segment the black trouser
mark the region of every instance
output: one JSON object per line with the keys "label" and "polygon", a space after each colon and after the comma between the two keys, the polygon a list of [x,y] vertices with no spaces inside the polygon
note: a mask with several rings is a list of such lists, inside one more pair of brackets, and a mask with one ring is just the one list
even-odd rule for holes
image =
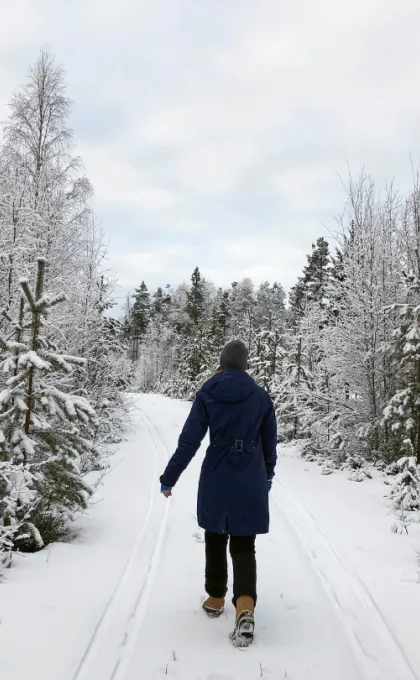
{"label": "black trouser", "polygon": [[[233,604],[236,605],[236,601],[240,596],[247,595],[253,598],[255,605],[257,600],[256,585],[257,580],[256,569],[255,544],[256,535],[251,536],[230,536],[230,552],[232,560],[234,581],[233,588]],[[205,532],[206,561],[205,578],[205,589],[209,596],[217,598],[224,598],[227,592],[228,571],[227,558],[227,551],[228,535]]]}

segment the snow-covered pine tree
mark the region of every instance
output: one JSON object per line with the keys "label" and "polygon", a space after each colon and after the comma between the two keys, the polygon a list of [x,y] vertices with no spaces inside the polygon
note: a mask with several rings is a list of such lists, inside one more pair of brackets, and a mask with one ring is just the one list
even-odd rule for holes
{"label": "snow-covered pine tree", "polygon": [[388,311],[393,321],[397,312],[399,319],[398,327],[394,330],[392,339],[384,348],[384,352],[388,357],[389,363],[395,377],[397,391],[390,400],[384,411],[383,424],[390,426],[389,453],[394,459],[403,456],[414,457],[420,465],[420,279],[414,274],[405,274],[404,279],[405,301],[391,306]]}
{"label": "snow-covered pine tree", "polygon": [[201,275],[200,270],[196,266],[191,277],[191,285],[186,294],[186,303],[185,310],[187,319],[181,334],[181,345],[179,369],[180,386],[185,396],[191,398],[197,390],[199,377],[205,371],[208,360],[208,353],[204,350],[208,349],[207,339],[208,335],[207,331],[210,319],[206,314],[206,284]]}
{"label": "snow-covered pine tree", "polygon": [[288,297],[287,322],[289,329],[298,329],[300,319],[301,319],[304,314],[306,305],[306,299],[305,288],[302,277],[299,277],[297,283],[290,289]]}
{"label": "snow-covered pine tree", "polygon": [[141,346],[149,325],[150,319],[150,295],[147,286],[143,280],[140,287],[136,289],[134,295],[133,294],[134,302],[131,311],[131,327],[132,349],[132,358],[133,362],[137,362],[140,358]]}
{"label": "snow-covered pine tree", "polygon": [[0,458],[2,465],[2,476],[0,484],[0,510],[2,533],[7,535],[7,542],[3,549],[15,548],[32,551],[61,536],[72,512],[86,507],[91,491],[81,476],[81,460],[92,453],[93,445],[91,437],[96,418],[95,412],[86,398],[70,393],[66,377],[71,375],[74,368],[85,364],[83,359],[60,353],[48,337],[48,312],[64,300],[64,294],[48,295],[44,290],[46,259],[38,258],[35,291],[31,290],[27,279],[20,280],[23,298],[20,309],[20,315],[11,337],[1,339],[1,367],[6,376],[6,385],[0,395]]}
{"label": "snow-covered pine tree", "polygon": [[230,321],[230,334],[232,338],[241,338],[251,353],[253,333],[255,326],[254,322],[255,300],[255,291],[253,282],[248,277],[238,282],[233,282],[231,286],[230,297],[231,320]]}
{"label": "snow-covered pine tree", "polygon": [[205,312],[203,322],[203,336],[201,354],[201,369],[197,376],[195,383],[195,388],[207,380],[214,371],[218,368],[221,350],[226,341],[228,331],[229,313],[229,292],[219,289],[214,297],[209,289],[207,290]]}
{"label": "snow-covered pine tree", "polygon": [[307,256],[308,262],[304,269],[302,279],[307,303],[317,302],[321,306],[325,305],[331,277],[331,259],[329,251],[329,243],[321,236],[313,246],[311,254]]}
{"label": "snow-covered pine tree", "polygon": [[311,303],[315,302],[322,306],[326,304],[330,287],[332,268],[328,242],[321,236],[314,245],[312,243],[312,252],[307,256],[307,265],[304,267],[302,275],[291,289],[289,293],[289,325],[297,325],[299,319],[304,315]]}
{"label": "snow-covered pine tree", "polygon": [[[328,402],[319,400],[316,395],[321,396],[328,388],[328,376],[326,372],[326,363],[323,362],[322,339],[323,330],[328,321],[328,301],[331,283],[331,261],[328,242],[322,236],[312,247],[312,252],[307,257],[307,263],[300,278],[289,294],[288,327],[286,357],[282,379],[277,378],[275,390],[275,399],[280,417],[284,414],[284,437],[309,437],[315,433],[313,425],[323,414],[323,409],[329,410]],[[318,449],[321,443],[316,441],[313,445]]]}
{"label": "snow-covered pine tree", "polygon": [[[10,410],[6,410],[5,416],[0,413],[0,576],[3,567],[10,566],[11,560],[11,554],[14,547],[16,535],[21,531],[24,525],[29,525],[29,531],[33,536],[38,545],[42,546],[42,540],[33,524],[29,523],[30,515],[36,506],[37,495],[33,487],[34,478],[27,463],[20,461],[15,461],[10,454],[4,431],[6,427],[2,422],[11,416]],[[13,351],[13,360],[17,360],[19,356],[19,350],[26,347],[21,343],[24,321],[24,298],[21,298],[19,316],[14,324],[7,312],[3,310],[2,315],[13,329],[10,339],[6,340],[0,336],[0,367],[10,356],[10,352]],[[15,364],[12,375],[17,375],[17,366]],[[25,404],[21,403],[19,409],[25,411]],[[4,393],[0,392],[0,401]],[[24,531],[28,531],[27,526]]]}
{"label": "snow-covered pine tree", "polygon": [[170,314],[172,301],[170,289],[170,285],[166,285],[166,293],[162,287],[158,287],[157,291],[153,294],[152,298],[151,307],[151,318],[160,318],[161,322],[167,322]]}
{"label": "snow-covered pine tree", "polygon": [[167,295],[170,294],[170,302],[163,318],[163,331],[161,337],[160,353],[159,353],[161,369],[159,376],[158,387],[163,393],[175,398],[185,398],[185,394],[188,389],[188,379],[185,374],[185,367],[182,361],[182,353],[185,349],[185,336],[189,318],[186,310],[188,286],[184,282],[175,289],[168,289]]}
{"label": "snow-covered pine tree", "polygon": [[176,337],[174,325],[171,320],[173,309],[170,287],[166,287],[166,293],[160,286],[152,297],[150,309],[150,318],[146,334],[143,340],[142,350],[136,370],[135,385],[145,391],[170,392],[170,382],[173,377],[173,359],[176,348]]}
{"label": "snow-covered pine tree", "polygon": [[284,341],[285,346],[281,372],[280,376],[275,376],[272,382],[271,392],[279,425],[279,440],[288,441],[308,436],[308,432],[303,430],[301,423],[305,401],[305,395],[311,390],[312,378],[307,366],[308,363],[304,353],[304,345],[302,337],[293,334],[285,336]]}
{"label": "snow-covered pine tree", "polygon": [[211,339],[212,347],[216,363],[219,359],[219,355],[228,338],[231,314],[230,309],[230,304],[229,291],[219,288],[214,299],[213,304],[211,327]]}
{"label": "snow-covered pine tree", "polygon": [[276,375],[276,385],[281,375],[281,366],[284,353],[283,342],[286,323],[285,294],[281,285],[275,282],[272,286],[267,282],[261,284],[256,294],[256,302],[254,315],[255,331],[250,356],[250,372],[258,383],[270,392],[275,388],[272,384]]}
{"label": "snow-covered pine tree", "polygon": [[[103,277],[96,283],[97,298],[91,308],[88,330],[91,345],[83,351],[83,355],[86,361],[84,369],[77,374],[78,392],[89,399],[97,415],[97,423],[95,429],[95,453],[106,454],[103,444],[120,441],[124,431],[124,421],[128,411],[128,405],[123,395],[129,384],[131,363],[127,355],[128,345],[125,340],[123,325],[117,320],[104,314],[115,305],[112,298],[113,283]],[[83,461],[83,472],[101,468],[105,462],[93,454]]]}

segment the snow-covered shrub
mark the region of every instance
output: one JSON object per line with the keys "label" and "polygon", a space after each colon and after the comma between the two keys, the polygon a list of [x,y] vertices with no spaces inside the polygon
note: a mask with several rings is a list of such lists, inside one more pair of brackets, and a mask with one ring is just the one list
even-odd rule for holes
{"label": "snow-covered shrub", "polygon": [[398,519],[391,528],[396,533],[406,532],[409,525],[416,521],[420,521],[420,468],[417,464],[416,458],[412,456],[404,456],[396,464],[399,471],[396,477],[395,482],[390,491],[388,496],[391,501],[393,510]]}
{"label": "snow-covered shrub", "polygon": [[28,464],[14,463],[5,457],[6,445],[3,430],[0,431],[2,441],[0,457],[0,563],[6,564],[9,560],[8,556],[15,545],[17,537],[23,539],[31,533],[39,547],[43,547],[43,542],[33,524],[30,520],[31,512],[36,508],[37,496],[34,486],[34,476],[31,472]]}
{"label": "snow-covered shrub", "polygon": [[394,476],[398,474],[399,474],[400,470],[398,463],[398,461],[394,461],[388,465],[385,465],[385,469],[384,470],[386,475],[389,476]]}
{"label": "snow-covered shrub", "polygon": [[321,474],[325,475],[329,475],[334,473],[337,469],[337,468],[332,461],[327,461],[322,465],[321,470]]}
{"label": "snow-covered shrub", "polygon": [[371,465],[364,460],[362,456],[358,455],[348,456],[345,461],[340,468],[343,471],[349,471],[348,480],[358,482],[362,482],[368,479],[372,479],[372,474],[370,470]]}
{"label": "snow-covered shrub", "polygon": [[365,481],[367,479],[372,479],[372,475],[368,467],[367,466],[358,470],[354,470],[350,473],[348,478],[350,481],[361,482]]}
{"label": "snow-covered shrub", "polygon": [[374,461],[374,465],[376,469],[380,472],[385,472],[387,467],[386,463],[384,460],[380,459],[376,461]]}
{"label": "snow-covered shrub", "polygon": [[395,483],[390,491],[389,498],[391,499],[394,509],[399,510],[412,511],[416,511],[420,509],[420,467],[418,466],[415,457],[401,457],[397,464],[399,471]]}

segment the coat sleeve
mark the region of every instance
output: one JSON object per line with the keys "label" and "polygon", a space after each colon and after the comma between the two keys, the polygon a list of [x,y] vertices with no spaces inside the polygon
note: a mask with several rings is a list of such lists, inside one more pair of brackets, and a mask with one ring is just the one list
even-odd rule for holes
{"label": "coat sleeve", "polygon": [[199,395],[197,395],[179,438],[177,449],[168,464],[164,473],[160,478],[160,482],[169,487],[174,487],[179,478],[197,452],[206,434],[209,425],[207,412],[203,403]]}
{"label": "coat sleeve", "polygon": [[261,436],[263,451],[267,473],[267,477],[270,478],[274,476],[274,472],[277,460],[277,422],[274,407],[271,398],[268,396],[269,403],[269,407],[264,416],[261,427]]}

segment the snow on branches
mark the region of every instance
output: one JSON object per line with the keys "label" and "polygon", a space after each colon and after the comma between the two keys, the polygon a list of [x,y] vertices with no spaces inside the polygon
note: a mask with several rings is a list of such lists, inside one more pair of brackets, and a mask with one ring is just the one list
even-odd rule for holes
{"label": "snow on branches", "polygon": [[0,546],[5,550],[13,546],[28,550],[37,549],[64,525],[73,511],[85,507],[91,492],[81,475],[80,465],[82,456],[96,456],[92,437],[96,415],[88,400],[56,386],[58,371],[67,374],[84,363],[74,356],[60,355],[48,339],[48,310],[63,300],[63,296],[44,296],[45,260],[39,258],[34,292],[26,280],[21,282],[23,296],[20,307],[20,315],[11,338],[2,338],[0,344],[0,368],[6,376],[6,385],[0,394],[0,454],[1,466],[0,501],[3,538],[0,533]]}
{"label": "snow on branches", "polygon": [[397,519],[391,528],[394,533],[408,533],[408,528],[413,521],[420,521],[420,468],[414,456],[404,456],[397,461],[396,466],[397,473],[395,481],[388,496],[392,504],[392,507]]}
{"label": "snow on branches", "polygon": [[398,326],[394,329],[391,339],[384,348],[384,353],[394,371],[395,391],[384,411],[382,423],[390,429],[390,440],[396,452],[415,457],[420,463],[420,280],[415,274],[403,276],[403,293],[406,299],[403,303],[395,304],[390,307],[389,312],[398,322]]}
{"label": "snow on branches", "polygon": [[81,475],[104,466],[104,444],[122,437],[126,404],[120,394],[127,384],[128,363],[122,325],[104,315],[111,306],[115,283],[105,272],[106,249],[102,233],[97,227],[89,204],[92,188],[84,173],[81,159],[72,154],[74,143],[68,120],[72,104],[67,96],[63,69],[48,50],[42,50],[24,86],[13,95],[0,149],[0,503],[0,545],[4,548],[34,549],[60,535],[72,509],[84,506],[91,492]]}

